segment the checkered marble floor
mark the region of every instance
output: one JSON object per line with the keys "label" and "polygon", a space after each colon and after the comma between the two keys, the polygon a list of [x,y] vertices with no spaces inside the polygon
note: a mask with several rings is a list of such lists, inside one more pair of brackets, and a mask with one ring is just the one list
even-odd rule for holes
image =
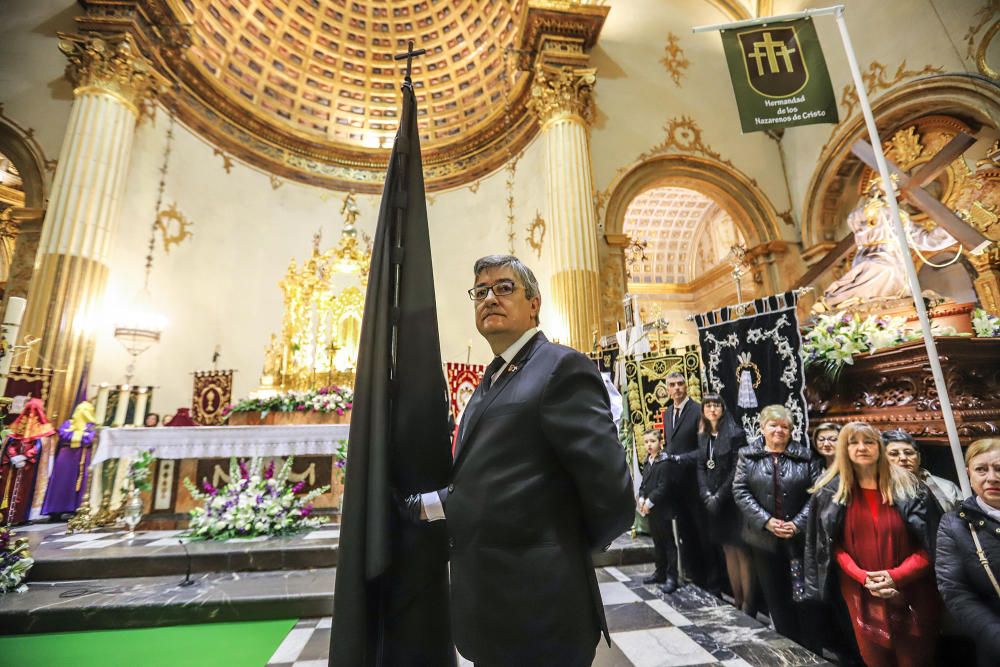
{"label": "checkered marble floor", "polygon": [[[191,538],[179,537],[186,531],[180,530],[159,530],[137,531],[134,538],[127,538],[127,531],[98,532],[71,534],[65,531],[53,530],[41,538],[39,546],[44,549],[80,549],[95,550],[111,547],[121,547],[141,549],[152,547],[172,546],[182,542],[190,542]],[[324,526],[323,528],[300,534],[302,540],[339,540],[340,531],[339,526]],[[267,541],[273,538],[265,537],[236,538],[223,542],[236,544]],[[17,528],[15,533],[40,531],[32,531],[25,527]]]}
{"label": "checkered marble floor", "polygon": [[[792,667],[829,664],[820,657],[779,635],[764,625],[693,586],[684,586],[673,594],[664,596],[655,586],[644,586],[640,581],[653,571],[649,565],[598,568],[597,573],[612,640],[610,649],[602,639],[599,645],[593,667],[671,667],[675,666],[718,667]],[[300,620],[271,657],[267,667],[326,667],[330,640],[331,617]],[[470,662],[460,659],[460,666],[472,666]]]}

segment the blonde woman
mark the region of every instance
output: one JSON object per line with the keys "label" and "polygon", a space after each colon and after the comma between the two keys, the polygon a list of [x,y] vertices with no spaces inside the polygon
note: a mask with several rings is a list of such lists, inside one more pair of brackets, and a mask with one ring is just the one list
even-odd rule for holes
{"label": "blonde woman", "polygon": [[847,606],[860,653],[868,667],[903,665],[932,665],[942,604],[935,588],[931,558],[940,512],[927,487],[906,471],[889,463],[878,430],[863,422],[845,424],[838,437],[835,462],[815,484],[806,538],[805,562],[806,588],[812,598],[827,600],[835,594],[833,573],[838,572],[839,589]]}
{"label": "blonde woman", "polygon": [[[962,502],[958,510],[946,514],[942,520],[938,534],[936,571],[938,586],[947,608],[958,626],[964,628],[976,643],[978,664],[982,667],[1000,665],[1000,584],[995,582],[1000,575],[1000,438],[988,438],[973,442],[966,451],[965,460],[974,495]],[[986,562],[982,562],[977,551],[981,550]]]}

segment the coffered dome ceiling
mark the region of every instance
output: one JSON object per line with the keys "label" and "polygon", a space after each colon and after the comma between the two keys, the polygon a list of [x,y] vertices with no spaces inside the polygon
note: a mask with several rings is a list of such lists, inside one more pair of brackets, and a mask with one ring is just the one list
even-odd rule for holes
{"label": "coffered dome ceiling", "polygon": [[[381,190],[388,154],[398,123],[405,63],[392,57],[406,51],[409,39],[428,52],[413,62],[412,78],[417,99],[426,185],[430,191],[457,186],[492,172],[522,150],[539,129],[529,110],[531,52],[537,48],[540,30],[582,41],[587,50],[594,44],[612,4],[627,12],[628,0],[268,0],[79,0],[86,13],[76,19],[80,32],[132,33],[164,79],[160,99],[175,115],[220,149],[269,173],[319,186],[373,193]],[[745,19],[752,11],[747,0],[707,0],[728,16]]]}
{"label": "coffered dome ceiling", "polygon": [[312,138],[354,148],[389,146],[396,130],[401,101],[398,89],[405,73],[405,61],[394,61],[393,55],[407,50],[408,39],[428,53],[414,61],[412,70],[423,147],[432,149],[466,137],[501,116],[510,87],[505,50],[513,45],[519,18],[527,0],[210,0],[183,0],[184,18],[193,25],[193,43],[187,58],[221,89],[248,108],[261,111],[270,121]]}

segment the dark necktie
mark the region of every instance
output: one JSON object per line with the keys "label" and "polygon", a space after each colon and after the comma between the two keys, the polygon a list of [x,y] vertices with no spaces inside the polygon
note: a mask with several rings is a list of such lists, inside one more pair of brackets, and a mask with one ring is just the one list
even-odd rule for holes
{"label": "dark necktie", "polygon": [[680,418],[681,409],[676,407],[674,408],[673,421],[673,427],[676,428]]}
{"label": "dark necktie", "polygon": [[505,361],[503,357],[498,355],[494,359],[485,369],[482,381],[484,392],[489,390],[493,383],[493,375],[504,365]]}

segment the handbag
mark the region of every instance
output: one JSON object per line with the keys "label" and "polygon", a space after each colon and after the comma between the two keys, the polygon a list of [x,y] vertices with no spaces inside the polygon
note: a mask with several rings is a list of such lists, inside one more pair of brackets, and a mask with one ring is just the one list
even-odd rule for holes
{"label": "handbag", "polygon": [[978,558],[989,579],[998,595],[1000,598],[1000,585],[997,580],[990,567],[989,562],[983,549],[976,530],[970,522],[969,527],[975,546]]}

